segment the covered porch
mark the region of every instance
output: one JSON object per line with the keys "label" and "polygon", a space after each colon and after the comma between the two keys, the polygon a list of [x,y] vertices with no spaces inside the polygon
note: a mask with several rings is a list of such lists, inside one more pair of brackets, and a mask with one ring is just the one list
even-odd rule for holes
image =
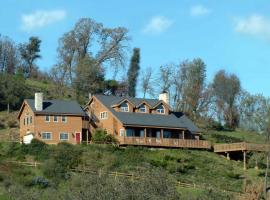
{"label": "covered porch", "polygon": [[201,148],[208,149],[211,147],[208,141],[200,140],[199,138],[199,134],[193,134],[188,131],[189,130],[179,129],[160,128],[144,127],[125,127],[125,133],[120,139],[120,145],[134,145],[149,146],[158,147],[189,148],[196,148],[200,149]]}

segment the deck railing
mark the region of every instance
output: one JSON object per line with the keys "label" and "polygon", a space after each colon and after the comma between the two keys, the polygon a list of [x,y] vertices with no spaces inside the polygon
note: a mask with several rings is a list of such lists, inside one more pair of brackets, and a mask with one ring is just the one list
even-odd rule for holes
{"label": "deck railing", "polygon": [[252,143],[240,142],[242,143],[238,143],[222,144],[218,144],[214,145],[214,152],[222,152],[239,151],[268,151],[270,149],[270,145],[266,144],[258,144]]}
{"label": "deck railing", "polygon": [[202,140],[182,139],[163,138],[145,137],[124,137],[120,142],[121,145],[142,145],[146,146],[165,147],[174,147],[193,148],[198,148],[210,149],[211,147],[210,143],[207,141]]}

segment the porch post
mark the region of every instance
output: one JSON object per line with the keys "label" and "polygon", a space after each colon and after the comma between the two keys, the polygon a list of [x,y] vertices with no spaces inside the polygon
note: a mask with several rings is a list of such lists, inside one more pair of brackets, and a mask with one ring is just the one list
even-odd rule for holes
{"label": "porch post", "polygon": [[147,132],[146,128],[144,128],[144,137],[145,143],[146,145],[146,140]]}
{"label": "porch post", "polygon": [[185,138],[185,132],[186,131],[182,130],[182,137],[183,141]]}
{"label": "porch post", "polygon": [[164,129],[161,129],[161,141],[163,141],[163,137]]}
{"label": "porch post", "polygon": [[227,157],[227,160],[230,160],[230,155],[227,151],[226,153]]}

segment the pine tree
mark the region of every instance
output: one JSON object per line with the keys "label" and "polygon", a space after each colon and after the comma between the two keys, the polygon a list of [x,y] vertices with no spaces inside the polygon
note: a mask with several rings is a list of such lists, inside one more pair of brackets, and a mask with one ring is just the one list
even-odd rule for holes
{"label": "pine tree", "polygon": [[135,97],[136,95],[136,91],[137,81],[139,73],[140,67],[140,49],[138,48],[134,48],[133,50],[133,54],[131,58],[130,64],[128,72],[128,95],[131,97]]}

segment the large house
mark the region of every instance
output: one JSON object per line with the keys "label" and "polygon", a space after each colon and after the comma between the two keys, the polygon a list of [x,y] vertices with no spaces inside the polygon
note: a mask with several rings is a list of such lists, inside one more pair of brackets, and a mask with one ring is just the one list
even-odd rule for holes
{"label": "large house", "polygon": [[135,145],[159,147],[175,147],[198,148],[210,148],[210,144],[206,141],[200,139],[201,132],[191,120],[181,112],[173,112],[169,105],[169,97],[167,93],[160,94],[159,99],[150,99],[123,97],[103,95],[93,95],[83,110],[76,101],[48,100],[43,100],[43,93],[35,93],[35,99],[26,99],[23,103],[19,112],[18,117],[20,124],[20,134],[21,142],[28,143],[34,138],[41,140],[49,144],[55,144],[64,141],[74,144],[83,142],[90,143],[92,134],[98,129],[105,129],[110,134],[114,135],[118,140],[120,145]]}
{"label": "large house", "polygon": [[84,111],[79,104],[75,101],[51,100],[43,100],[43,93],[35,93],[35,99],[28,99],[24,100],[19,112],[18,117],[20,124],[20,138],[21,142],[28,143],[34,138],[41,140],[49,144],[56,144],[65,141],[74,144],[81,143],[83,134],[85,136],[90,135],[88,131],[88,117],[86,116]]}
{"label": "large house", "polygon": [[138,145],[162,147],[176,147],[199,148],[210,148],[210,144],[206,141],[200,140],[200,136],[201,132],[191,120],[181,112],[173,112],[169,105],[169,97],[167,93],[161,93],[158,99],[148,99],[112,96],[100,95],[94,95],[89,101],[85,109],[90,119],[90,132],[94,133],[96,129],[105,129],[110,134],[114,135],[118,140],[121,145]]}

